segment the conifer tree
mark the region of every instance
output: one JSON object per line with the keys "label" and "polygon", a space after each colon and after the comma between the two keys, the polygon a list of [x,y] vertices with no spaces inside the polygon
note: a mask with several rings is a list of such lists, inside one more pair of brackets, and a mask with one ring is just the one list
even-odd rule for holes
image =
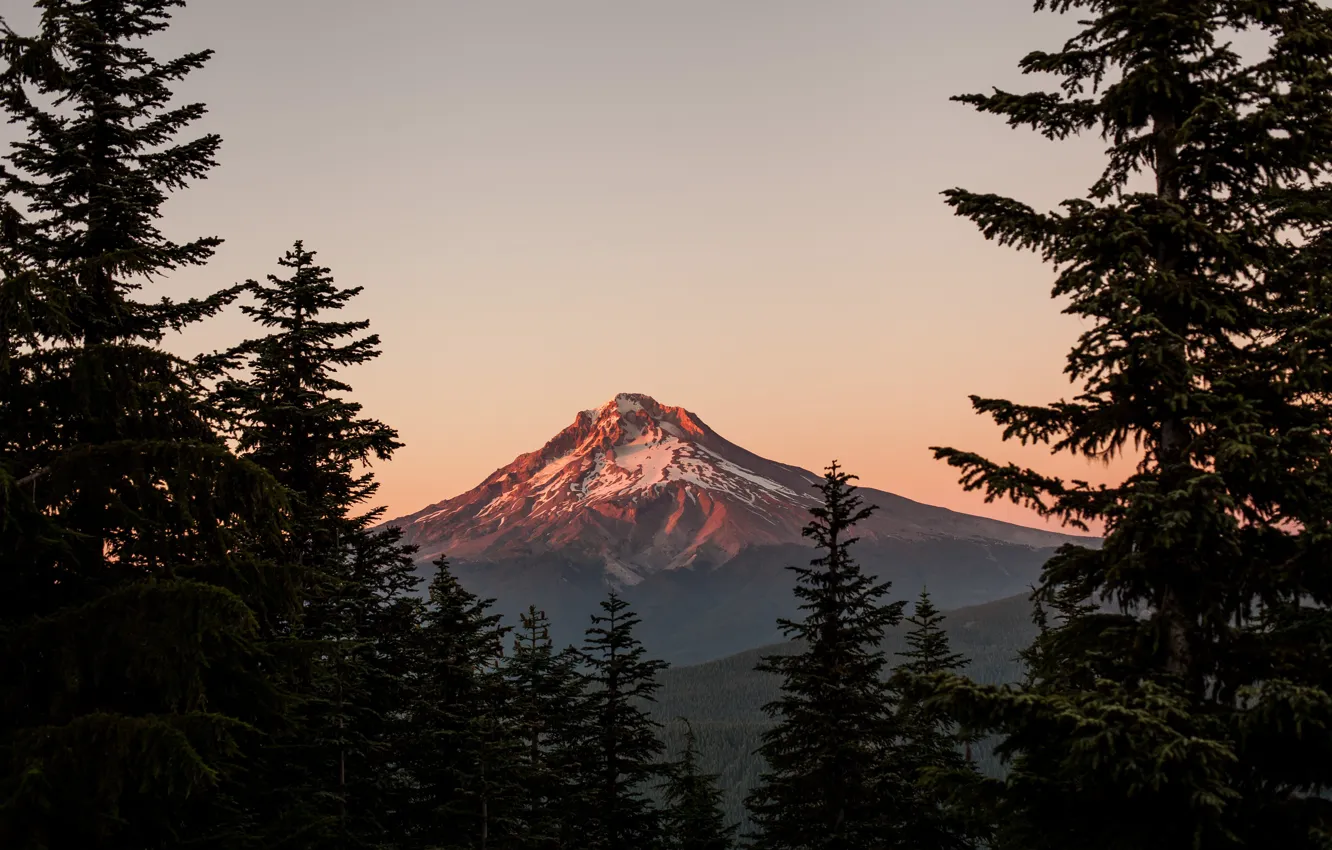
{"label": "conifer tree", "polygon": [[912,615],[905,619],[910,627],[905,636],[907,650],[897,653],[904,660],[895,667],[892,680],[899,693],[897,703],[898,719],[903,737],[892,759],[907,768],[911,781],[915,783],[915,799],[901,824],[901,846],[921,850],[965,850],[975,845],[967,812],[945,805],[932,780],[941,773],[956,781],[955,775],[975,771],[964,754],[964,746],[975,743],[975,736],[961,733],[943,710],[925,700],[913,698],[912,685],[918,680],[941,673],[961,670],[967,663],[965,657],[951,650],[948,634],[942,626],[946,616],[935,607],[927,590],[922,588]]}
{"label": "conifer tree", "polygon": [[664,790],[664,804],[662,842],[663,850],[731,850],[734,846],[738,825],[726,823],[722,809],[722,797],[715,775],[705,774],[700,767],[697,740],[691,724],[681,718],[686,725],[685,746],[678,760],[671,764]]}
{"label": "conifer tree", "polygon": [[776,725],[764,733],[759,753],[767,764],[759,784],[745,801],[758,828],[752,845],[759,850],[834,850],[899,846],[897,828],[913,795],[907,768],[890,759],[901,738],[890,687],[884,679],[888,660],[879,646],[888,628],[900,622],[904,603],[883,601],[891,586],[864,574],[850,553],[853,526],[870,516],[875,508],[863,504],[849,475],[833,462],[819,487],[824,502],[811,510],[812,519],[803,532],[824,553],[807,567],[790,567],[798,578],[794,591],[804,616],[800,621],[778,620],[784,633],[804,646],[796,655],[764,657],[757,669],[782,677],[781,696],[764,708]]}
{"label": "conifer tree", "polygon": [[405,713],[411,672],[407,659],[419,608],[413,596],[412,548],[400,546],[400,533],[380,534],[371,530],[384,511],[364,507],[379,487],[366,467],[373,460],[388,460],[400,445],[395,431],[379,421],[361,417],[361,406],[345,397],[352,389],[338,376],[341,370],[378,357],[378,336],[366,333],[369,322],[339,320],[334,317],[362,288],[340,289],[299,240],[278,262],[291,276],[268,275],[266,284],[248,280],[244,288],[256,301],[241,308],[271,333],[234,347],[224,359],[246,374],[223,379],[217,391],[220,406],[234,417],[234,435],[242,455],[268,470],[289,491],[293,512],[290,533],[273,556],[300,566],[304,603],[300,618],[279,629],[285,657],[306,660],[290,688],[301,697],[298,723],[269,750],[275,785],[264,794],[286,793],[295,805],[282,811],[272,826],[310,846],[365,846],[386,838],[385,813],[393,811],[402,786],[393,774],[395,740],[389,719]]}
{"label": "conifer tree", "polygon": [[364,832],[375,846],[400,847],[410,833],[414,784],[406,765],[415,742],[412,712],[420,679],[420,631],[424,607],[418,595],[419,576],[415,573],[416,546],[403,543],[403,529],[392,527],[356,536],[349,584],[371,598],[357,607],[356,633],[366,648],[364,691],[369,698],[360,711],[359,729],[370,745],[362,756],[362,771],[353,779],[365,787],[359,796],[362,814],[373,818]]}
{"label": "conifer tree", "polygon": [[505,665],[513,702],[514,737],[521,743],[515,757],[520,793],[516,817],[520,820],[520,847],[537,849],[567,846],[569,817],[577,810],[580,790],[577,783],[578,734],[585,727],[579,712],[584,705],[582,680],[577,667],[578,655],[570,650],[554,652],[546,614],[530,605],[515,635],[513,649]]}
{"label": "conifer tree", "polygon": [[0,847],[163,847],[184,841],[241,846],[245,815],[229,804],[228,789],[259,734],[277,725],[286,709],[258,640],[264,623],[291,615],[297,596],[283,564],[262,562],[254,544],[279,538],[285,510],[283,492],[267,473],[233,455],[219,435],[195,365],[159,347],[168,333],[209,318],[236,296],[234,288],[196,301],[149,300],[138,292],[146,284],[162,285],[174,270],[205,263],[221,240],[211,237],[176,243],[158,228],[167,195],[208,174],[220,141],[215,135],[180,138],[206,112],[203,104],[173,103],[172,87],[208,60],[208,50],[159,61],[139,42],[163,32],[180,0],[41,0],[39,32],[25,37],[0,23],[0,107],[19,136],[0,167],[0,459],[0,561],[4,566],[0,613]]}
{"label": "conifer tree", "polygon": [[640,620],[625,600],[613,591],[600,604],[603,614],[593,616],[580,653],[585,672],[586,705],[580,710],[585,723],[579,781],[583,784],[579,828],[572,846],[594,850],[632,850],[650,845],[659,838],[660,816],[647,793],[663,771],[659,759],[665,749],[656,732],[661,726],[650,718],[647,707],[658,687],[657,674],[669,665],[649,658],[634,631]]}
{"label": "conifer tree", "polygon": [[1086,687],[1094,686],[1094,678],[1088,678],[1093,669],[1081,663],[1083,659],[1076,654],[1064,650],[1069,640],[1077,640],[1079,629],[1085,626],[1095,627],[1096,621],[1090,617],[1097,612],[1097,605],[1087,602],[1085,597],[1075,588],[1067,586],[1052,587],[1042,596],[1033,595],[1031,600],[1033,605],[1032,620],[1037,629],[1037,634],[1033,641],[1018,654],[1024,669],[1024,685],[1029,690]]}
{"label": "conifer tree", "polygon": [[405,764],[414,786],[408,846],[430,848],[491,848],[515,846],[520,813],[519,773],[518,762],[521,742],[514,734],[511,716],[513,701],[501,661],[509,628],[502,625],[500,615],[489,613],[494,600],[480,599],[459,584],[445,558],[435,561],[437,571],[429,587],[429,600],[420,635],[421,659],[411,719],[414,729],[413,748]]}
{"label": "conifer tree", "polygon": [[[984,801],[1004,848],[1326,847],[1332,820],[1325,797],[1332,782],[1332,661],[1325,647],[1332,587],[1326,567],[1332,503],[1330,447],[1328,224],[1332,219],[1327,177],[1332,158],[1332,11],[1312,0],[1175,2],[1039,0],[1035,9],[1080,13],[1079,31],[1059,50],[1029,53],[1021,69],[1054,76],[1058,90],[956,98],[1055,140],[1095,131],[1107,142],[1105,171],[1084,198],[1068,200],[1058,212],[1040,212],[1014,199],[953,189],[947,201],[993,240],[1037,251],[1058,270],[1054,293],[1085,326],[1065,367],[1077,395],[1042,406],[973,397],[976,410],[995,419],[1007,437],[1098,460],[1137,448],[1141,459],[1127,480],[1101,488],[942,447],[935,454],[961,470],[965,487],[1017,502],[1076,527],[1104,524],[1102,548],[1066,547],[1046,565],[1036,597],[1071,614],[1040,637],[1033,679],[1020,689],[989,688],[940,675],[937,695],[966,726],[996,733],[1012,767],[1005,779],[971,784],[973,799]],[[1244,56],[1230,43],[1237,30],[1253,33]],[[1118,613],[1093,608],[1108,601]]]}

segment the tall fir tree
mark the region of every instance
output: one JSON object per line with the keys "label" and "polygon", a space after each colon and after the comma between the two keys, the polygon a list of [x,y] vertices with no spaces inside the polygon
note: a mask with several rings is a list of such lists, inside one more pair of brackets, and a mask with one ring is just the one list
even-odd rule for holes
{"label": "tall fir tree", "polygon": [[575,846],[589,850],[635,850],[655,843],[660,834],[660,814],[647,794],[663,773],[660,758],[665,749],[657,734],[660,725],[652,719],[647,708],[658,687],[657,674],[669,665],[646,657],[646,651],[634,632],[640,621],[624,599],[613,591],[600,604],[603,614],[593,616],[580,653],[585,675],[586,702],[580,711],[585,723],[580,779],[583,788]]}
{"label": "tall fir tree", "polygon": [[295,543],[310,559],[321,557],[341,561],[350,537],[375,524],[383,509],[366,512],[362,506],[379,488],[367,466],[372,460],[388,460],[401,445],[394,430],[381,422],[361,417],[362,405],[343,397],[353,389],[339,377],[340,370],[369,362],[380,355],[378,334],[366,334],[370,322],[329,318],[362,292],[364,287],[338,288],[328,268],[317,265],[314,254],[299,240],[277,261],[291,276],[267,275],[266,282],[246,281],[243,289],[256,300],[240,309],[273,333],[239,344],[230,354],[250,375],[225,381],[219,391],[220,400],[237,416],[240,453],[269,470],[295,497],[296,527],[291,531]]}
{"label": "tall fir tree", "polygon": [[299,240],[278,262],[291,276],[268,275],[266,283],[247,281],[244,289],[255,300],[241,309],[271,333],[235,346],[224,359],[243,374],[222,380],[216,392],[220,407],[233,417],[233,433],[242,456],[267,469],[289,492],[294,514],[288,536],[272,555],[300,566],[304,603],[300,618],[281,625],[276,634],[282,656],[299,661],[289,689],[301,697],[298,722],[270,747],[268,783],[253,774],[251,785],[268,796],[286,794],[294,805],[276,809],[270,842],[316,847],[378,846],[392,837],[384,816],[400,807],[403,786],[393,774],[395,737],[388,719],[404,714],[410,690],[408,657],[419,612],[413,592],[412,549],[399,544],[400,535],[371,531],[384,509],[365,507],[378,488],[368,463],[388,460],[401,445],[393,428],[361,415],[361,405],[346,398],[352,388],[339,376],[344,369],[372,360],[380,354],[378,335],[365,333],[370,323],[335,318],[363,288],[341,289]]}
{"label": "tall fir tree", "polygon": [[414,728],[413,748],[404,765],[414,786],[409,847],[483,849],[516,847],[521,821],[520,765],[521,739],[514,733],[512,693],[502,665],[505,638],[510,630],[491,609],[494,600],[480,599],[461,586],[445,558],[439,558],[429,589],[429,600],[420,635],[419,677],[410,718]]}
{"label": "tall fir tree", "polygon": [[679,759],[671,764],[663,790],[664,806],[661,848],[665,850],[733,850],[739,825],[726,823],[722,807],[722,794],[715,775],[704,773],[699,763],[700,754],[693,726],[682,718],[686,726],[685,743]]}
{"label": "tall fir tree", "polygon": [[[1077,527],[1104,525],[1102,548],[1065,547],[1046,565],[1036,597],[1067,613],[1039,637],[1032,680],[1015,691],[940,676],[938,696],[966,725],[995,732],[1012,766],[1006,778],[968,784],[968,792],[989,809],[997,848],[1327,848],[1332,816],[1325,798],[1332,781],[1332,661],[1327,648],[1332,572],[1327,569],[1332,511],[1329,386],[1329,224],[1332,220],[1332,11],[1312,0],[1242,1],[1039,0],[1036,10],[1081,11],[1077,32],[1060,50],[1028,54],[1021,69],[1058,78],[1058,90],[956,98],[1055,140],[1095,131],[1108,143],[1105,171],[1087,194],[1045,214],[1012,199],[954,189],[947,201],[993,240],[1037,251],[1059,271],[1054,293],[1085,326],[1065,367],[1078,395],[1043,406],[973,397],[975,409],[994,418],[1009,439],[1046,444],[1053,450],[1102,460],[1136,447],[1142,459],[1124,482],[1105,486],[1066,480],[953,449],[935,452],[962,471],[964,486],[1017,502]],[[1241,30],[1253,34],[1242,56],[1231,42]]]}
{"label": "tall fir tree", "polygon": [[884,602],[891,585],[864,574],[850,552],[853,526],[869,517],[876,508],[863,505],[850,476],[834,461],[819,486],[823,499],[803,532],[824,553],[807,567],[790,567],[798,579],[794,590],[803,620],[778,620],[783,632],[804,647],[797,655],[764,657],[757,669],[781,677],[781,696],[764,708],[776,725],[764,732],[759,752],[767,767],[746,802],[758,830],[752,841],[756,850],[851,850],[855,848],[900,846],[897,826],[913,796],[908,769],[890,758],[902,738],[886,676],[887,657],[879,647],[888,628],[900,623],[904,602]]}
{"label": "tall fir tree", "polygon": [[208,60],[208,50],[160,61],[139,43],[165,31],[179,0],[39,0],[39,31],[29,38],[0,23],[0,106],[19,135],[0,168],[0,315],[0,562],[5,565],[0,611],[0,845],[8,848],[177,846],[181,841],[237,847],[247,820],[228,800],[236,770],[261,734],[281,721],[285,708],[259,641],[262,625],[290,615],[298,599],[285,565],[259,559],[254,544],[281,536],[285,495],[269,474],[233,455],[217,432],[197,366],[159,347],[167,334],[211,317],[237,295],[234,288],[196,301],[146,300],[139,290],[179,269],[205,263],[221,240],[211,237],[176,243],[158,229],[167,195],[208,174],[220,141],[216,135],[179,138],[207,110],[200,104],[174,104],[172,87]]}
{"label": "tall fir tree", "polygon": [[569,847],[570,816],[577,811],[582,789],[576,784],[580,730],[586,728],[579,711],[584,707],[582,679],[578,669],[578,655],[572,649],[556,652],[550,637],[550,623],[544,612],[532,606],[522,616],[505,669],[512,694],[514,733],[520,747],[516,753],[519,788],[520,847],[541,850]]}
{"label": "tall fir tree", "polygon": [[358,731],[369,744],[360,755],[359,772],[350,777],[362,820],[361,843],[389,850],[404,847],[412,829],[415,782],[407,768],[416,739],[412,713],[421,676],[420,631],[425,610],[417,591],[421,580],[415,570],[416,546],[404,543],[402,528],[390,527],[356,536],[348,584],[357,590],[355,632],[364,649],[362,690],[368,697],[358,713]]}
{"label": "tall fir tree", "polygon": [[896,654],[901,658],[890,679],[898,693],[896,703],[902,738],[894,758],[908,769],[916,797],[900,825],[902,846],[918,850],[966,850],[976,846],[978,826],[972,813],[943,798],[938,789],[940,774],[955,782],[957,774],[972,775],[976,769],[967,755],[977,736],[959,730],[945,711],[916,695],[916,683],[942,673],[958,671],[967,666],[967,658],[951,650],[949,637],[943,626],[946,616],[935,607],[927,589],[922,589],[911,615],[904,620],[909,627],[905,634],[906,650]]}

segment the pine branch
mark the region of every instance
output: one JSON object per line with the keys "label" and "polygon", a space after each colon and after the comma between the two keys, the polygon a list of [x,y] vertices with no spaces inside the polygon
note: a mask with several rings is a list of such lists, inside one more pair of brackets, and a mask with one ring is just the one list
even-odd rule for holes
{"label": "pine branch", "polygon": [[15,482],[17,487],[22,487],[34,483],[42,477],[50,473],[52,469],[48,466],[44,466],[39,468],[33,472],[19,479]]}

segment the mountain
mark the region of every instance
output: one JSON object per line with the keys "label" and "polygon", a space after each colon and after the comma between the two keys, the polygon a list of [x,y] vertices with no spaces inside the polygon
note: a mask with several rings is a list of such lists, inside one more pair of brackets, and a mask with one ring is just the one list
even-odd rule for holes
{"label": "mountain", "polygon": [[[389,522],[404,529],[406,540],[419,546],[423,563],[446,553],[469,588],[497,599],[499,610],[512,615],[533,602],[569,625],[559,636],[573,640],[609,584],[638,606],[652,651],[678,661],[710,658],[780,639],[774,619],[794,612],[787,566],[810,558],[803,535],[822,475],[760,457],[720,436],[691,411],[661,404],[646,395],[623,393],[596,409],[584,411],[539,450],[521,455],[469,491]],[[858,527],[861,562],[913,595],[926,583],[942,606],[975,604],[1022,591],[1034,581],[1053,548],[1068,542],[1097,545],[1094,539],[1029,528],[926,505],[880,490],[861,488],[863,498],[881,509]]]}
{"label": "mountain", "polygon": [[571,424],[539,450],[519,457],[470,491],[396,521],[426,557],[446,552],[453,558],[491,560],[566,550],[603,558],[607,572],[621,585],[632,585],[661,570],[727,560],[747,546],[796,542],[812,503],[811,486],[820,479],[803,470],[765,460],[721,438],[692,413],[637,394],[620,394],[598,409],[581,411]]}
{"label": "mountain", "polygon": [[[823,477],[803,469],[764,459],[722,438],[694,414],[682,408],[662,405],[644,394],[619,394],[596,410],[586,410],[538,451],[522,455],[468,492],[393,521],[426,559],[447,553],[452,559],[489,561],[554,552],[574,553],[604,559],[606,571],[620,586],[631,586],[662,570],[726,562],[748,547],[803,543],[801,533],[818,498],[813,489]],[[885,492],[862,488],[863,497],[881,510],[857,529],[863,540],[971,540],[1050,548],[1079,538],[973,516],[925,505]]]}

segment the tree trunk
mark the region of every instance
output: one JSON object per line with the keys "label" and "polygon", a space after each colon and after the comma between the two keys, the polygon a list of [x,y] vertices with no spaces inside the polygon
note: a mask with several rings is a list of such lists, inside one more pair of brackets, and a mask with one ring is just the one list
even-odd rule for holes
{"label": "tree trunk", "polygon": [[[1160,596],[1158,615],[1165,628],[1164,668],[1172,674],[1186,676],[1191,662],[1190,637],[1190,624],[1192,620],[1174,586],[1168,580]],[[1160,109],[1153,116],[1156,191],[1158,196],[1174,204],[1180,201],[1179,161],[1177,132],[1179,128],[1177,117],[1170,110]],[[1158,436],[1158,461],[1163,468],[1187,462],[1186,443],[1189,436],[1188,426],[1176,412],[1168,411],[1163,415]],[[1177,271],[1182,257],[1182,250],[1173,237],[1159,241],[1157,248],[1158,272],[1173,273]],[[1187,319],[1162,314],[1161,318],[1170,330],[1181,336],[1188,336]],[[1176,361],[1173,365],[1181,370],[1183,377],[1187,381],[1187,352],[1180,345],[1173,353]],[[1161,483],[1168,488],[1172,482],[1165,477]]]}

